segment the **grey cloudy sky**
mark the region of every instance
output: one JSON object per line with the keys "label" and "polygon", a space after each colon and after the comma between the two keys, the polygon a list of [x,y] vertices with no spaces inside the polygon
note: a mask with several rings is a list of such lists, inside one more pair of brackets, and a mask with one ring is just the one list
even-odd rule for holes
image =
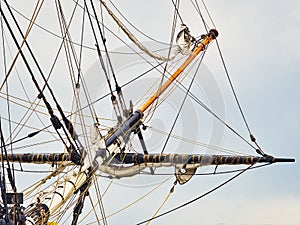
{"label": "grey cloudy sky", "polygon": [[[299,151],[300,117],[300,67],[299,63],[300,55],[300,45],[298,39],[300,32],[300,3],[296,1],[215,1],[205,1],[220,34],[218,38],[229,71],[250,126],[262,148],[268,153],[277,156],[288,156],[296,158],[296,164],[275,165],[259,170],[248,172],[227,186],[198,202],[163,218],[152,222],[152,224],[204,224],[208,225],[227,224],[245,224],[252,225],[261,224],[284,225],[300,225],[300,217],[298,213],[300,209],[300,168],[297,160],[300,155]],[[135,7],[128,5],[124,8],[125,12],[135,12],[137,26],[142,27],[155,23],[156,25],[149,28],[149,32],[159,39],[167,27],[159,28],[160,23],[153,22],[162,13],[164,4],[168,1],[160,2],[154,1],[156,14],[152,10],[147,11],[150,3],[141,3]],[[177,205],[205,192],[204,187],[208,188],[211,181],[205,178],[194,178],[186,186],[177,188],[174,194],[181,199],[171,205]],[[225,76],[216,49],[213,45],[207,54],[205,63],[218,81],[220,77],[220,86],[225,88],[224,94],[230,92],[226,91]],[[231,108],[233,104],[224,95],[227,121],[237,126],[246,137],[245,128],[236,122],[241,120],[235,110]],[[198,33],[197,28],[200,24],[199,18],[191,16],[190,11],[183,11],[190,1],[181,1],[182,13],[193,33]],[[218,183],[225,178],[219,178]],[[142,15],[147,12],[148,17]],[[225,141],[231,138],[226,136]],[[169,209],[166,205],[163,209]],[[232,117],[231,112],[235,113]]]}
{"label": "grey cloudy sky", "polygon": [[[300,157],[299,147],[300,143],[300,46],[299,42],[300,30],[300,2],[295,0],[263,1],[222,1],[212,0],[206,2],[215,24],[220,34],[218,39],[229,71],[251,129],[265,152],[275,156],[290,157],[296,158],[296,163],[292,164],[272,165],[268,167],[248,172],[221,189],[182,210],[153,221],[151,224],[159,224],[250,225],[300,225],[300,167],[297,161]],[[173,11],[171,1],[151,1],[129,0],[115,2],[116,5],[132,23],[152,37],[163,42],[168,42],[170,38],[172,15]],[[122,181],[116,181],[104,201],[108,214],[136,199],[150,190],[153,186],[145,184],[161,182],[167,177],[151,178],[150,182],[147,177],[143,176]],[[216,45],[213,44],[207,53],[204,63],[216,81],[221,91],[226,114],[226,120],[236,128],[247,138],[247,133],[233,100],[217,50]],[[139,204],[109,219],[109,224],[134,224],[150,217],[162,202],[172,185],[173,178],[164,183],[159,190]],[[230,177],[225,175],[213,177],[194,177],[190,182],[183,186],[177,186],[174,193],[161,211],[162,212],[198,196]],[[180,11],[185,23],[189,26],[192,34],[200,35],[204,32],[201,20],[188,0],[181,0]],[[39,18],[39,22],[44,26],[57,32],[55,25],[45,18]],[[224,145],[230,143],[232,135],[226,132],[223,141]],[[111,44],[107,41],[111,50],[121,47],[123,43],[117,42]],[[117,29],[113,23],[107,20],[107,22],[119,36],[123,35],[121,31]],[[47,56],[53,49],[49,47],[45,51],[40,51],[41,56]],[[103,189],[109,184],[109,180],[102,179]],[[38,41],[34,44],[40,44],[38,48],[45,48],[45,43]],[[59,89],[57,94],[63,97],[64,89]],[[87,61],[89,67],[94,60]],[[246,154],[256,154],[250,150]],[[56,78],[64,80],[60,75]],[[56,12],[48,11],[49,15]],[[243,146],[239,142],[236,146]],[[120,223],[120,219],[127,222]],[[16,7],[20,3],[14,3]],[[49,46],[51,42],[49,37]]]}

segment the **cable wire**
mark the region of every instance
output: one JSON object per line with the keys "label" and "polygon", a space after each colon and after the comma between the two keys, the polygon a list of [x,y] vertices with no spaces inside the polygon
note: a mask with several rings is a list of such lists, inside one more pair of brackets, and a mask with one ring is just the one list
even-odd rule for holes
{"label": "cable wire", "polygon": [[173,212],[186,206],[196,201],[197,201],[206,196],[217,190],[223,186],[227,184],[245,172],[253,166],[254,165],[250,165],[250,166],[243,170],[239,173],[222,183],[214,188],[203,194],[189,201],[174,208],[158,215],[152,218],[145,220],[141,222],[137,223],[137,225],[140,225],[145,223],[151,220],[153,220],[161,217]]}
{"label": "cable wire", "polygon": [[231,88],[233,94],[237,105],[243,120],[246,127],[249,133],[251,141],[255,143],[258,148],[257,150],[256,148],[256,152],[261,155],[265,155],[265,154],[262,150],[257,143],[255,138],[253,134],[252,134],[249,126],[244,113],[242,109],[241,105],[239,101],[235,90],[232,82],[226,65],[225,62],[221,49],[217,40],[216,41],[216,42],[219,54],[224,68],[225,72],[226,75]]}
{"label": "cable wire", "polygon": [[172,133],[178,119],[185,103],[187,98],[189,94],[193,84],[196,76],[199,70],[202,63],[203,57],[204,59],[205,52],[204,50],[204,52],[201,56],[200,61],[195,71],[186,93],[178,111],[175,118],[170,130],[170,132],[168,134],[167,138],[161,151],[161,155],[163,153],[166,147],[170,137]]}

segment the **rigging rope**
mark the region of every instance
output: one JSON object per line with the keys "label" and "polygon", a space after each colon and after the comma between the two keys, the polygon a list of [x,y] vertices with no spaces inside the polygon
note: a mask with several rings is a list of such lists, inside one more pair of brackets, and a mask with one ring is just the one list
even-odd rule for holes
{"label": "rigging rope", "polygon": [[233,94],[239,110],[240,112],[246,127],[249,133],[251,141],[254,142],[258,149],[256,149],[256,152],[261,155],[264,156],[265,154],[258,144],[257,143],[255,138],[251,131],[246,119],[246,118],[242,109],[236,93],[232,82],[226,65],[225,62],[222,52],[219,45],[218,41],[216,39],[216,42],[219,54],[224,68],[225,72],[226,75],[231,88]]}
{"label": "rigging rope", "polygon": [[[6,24],[14,41],[15,45],[19,48],[18,54],[20,53],[28,71],[30,73],[32,80],[36,87],[39,93],[39,97],[43,100],[48,110],[53,127],[54,127],[65,146],[68,148],[68,147],[58,131],[58,129],[63,128],[63,130],[66,135],[68,140],[72,147],[73,150],[74,148],[72,142],[67,134],[66,130],[65,129],[58,118],[54,113],[52,108],[48,101],[47,101],[45,96],[36,79],[26,58],[22,51],[20,46],[17,41],[15,36],[1,8],[1,14],[2,14]],[[19,32],[23,38],[23,40],[22,44],[26,43],[25,44],[29,51],[45,83],[49,90],[52,97],[55,102],[58,109],[62,117],[66,127],[71,136],[75,142],[75,145],[77,145],[77,149],[82,149],[78,146],[82,146],[81,145],[78,139],[72,124],[67,118],[64,114],[54,95],[54,94],[47,81],[32,51],[25,38],[28,33],[24,35],[15,18],[15,17],[8,4],[7,4],[10,14],[12,17],[17,27]],[[41,5],[39,9],[40,10],[42,5]],[[36,18],[38,14],[34,17]]]}
{"label": "rigging rope", "polygon": [[[207,144],[204,143],[199,141],[194,140],[184,137],[174,134],[170,134],[171,137],[176,139],[182,141],[189,143],[206,148],[216,151],[220,152],[233,154],[240,155],[246,155],[243,153],[239,152],[223,148],[220,147]],[[161,134],[167,136],[169,135],[169,132],[163,131],[153,127],[149,126],[147,126],[147,129],[149,129],[153,131]]]}
{"label": "rigging rope", "polygon": [[[146,71],[138,76],[127,82],[120,86],[122,87],[122,88],[141,78],[150,72],[163,64],[163,62],[160,63]],[[69,117],[85,109],[91,105],[92,105],[100,101],[109,96],[109,93],[107,93],[94,101],[83,107],[74,112],[68,114],[70,115],[66,116]],[[34,132],[31,135],[31,133],[24,137],[12,142],[13,143],[6,144],[6,146],[10,145],[14,143],[16,143],[27,138],[29,137],[27,136],[32,136]],[[50,125],[46,126],[43,127],[45,128],[40,129],[34,128],[38,130],[35,132],[39,133],[38,132],[46,130],[52,126]],[[103,120],[106,118],[100,118]],[[52,133],[49,131],[48,131],[48,132]]]}
{"label": "rigging rope", "polygon": [[178,1],[178,7],[174,2],[174,0],[172,0],[172,3],[174,7],[179,18],[180,18],[181,24],[184,24],[183,20],[179,12],[179,7],[180,1]]}
{"label": "rigging rope", "polygon": [[[107,41],[100,27],[100,25],[95,8],[92,0],[89,2],[91,2],[92,10],[93,8],[94,15],[98,28],[101,38],[105,51],[110,68],[111,72],[112,72],[113,78],[115,82],[115,86],[118,93],[119,90],[118,89],[120,88],[116,79],[116,77],[112,64],[109,54],[106,44],[106,40]],[[100,4],[101,6],[103,5],[101,4]]]}
{"label": "rigging rope", "polygon": [[[120,109],[116,101],[116,98],[113,92],[111,84],[109,78],[108,73],[106,69],[102,55],[100,49],[98,42],[97,37],[95,30],[93,26],[92,18],[87,6],[86,0],[84,2],[84,6],[87,11],[89,20],[95,40],[96,44],[96,47],[98,55],[100,61],[101,67],[105,75],[108,86],[110,91],[111,99],[115,113],[117,117],[120,113]],[[100,33],[102,40],[102,42],[104,38],[100,28]],[[98,26],[99,26],[99,22],[98,24],[97,22]],[[98,20],[96,21],[98,22]]]}
{"label": "rigging rope", "polygon": [[[30,23],[26,31],[25,35],[22,34],[23,39],[21,45],[19,45],[17,54],[16,55],[5,77],[5,78],[0,87],[0,91],[1,91],[8,78],[11,73],[12,69],[13,69],[19,55],[22,54],[22,48],[24,45],[24,44],[28,45],[27,44],[26,40],[33,26],[35,20],[36,20],[38,13],[39,13],[44,1],[45,0],[42,0],[42,3],[39,2],[41,1],[39,0],[35,8],[31,20],[30,18]],[[11,10],[7,2],[7,0],[4,0],[5,4],[6,4],[9,11],[12,16],[14,21],[20,31],[19,25],[13,15]],[[4,19],[6,24],[7,24],[5,16],[1,6],[1,12],[2,16]],[[7,26],[9,26],[8,24]],[[40,7],[39,5],[40,4]]]}
{"label": "rigging rope", "polygon": [[[198,104],[204,109],[208,112],[218,120],[230,130],[241,139],[251,147],[254,149],[256,149],[252,144],[243,137],[234,129],[227,123],[223,120],[215,113],[205,104],[196,96],[191,92],[188,93],[188,94],[190,98]],[[187,88],[181,83],[180,82],[176,83],[178,88],[184,92],[185,93],[187,92]],[[168,79],[169,79],[165,74],[164,76]]]}
{"label": "rigging rope", "polygon": [[[52,73],[54,66],[58,60],[58,57],[60,53],[63,46],[64,44],[66,52],[68,61],[69,65],[69,69],[71,76],[71,80],[73,74],[74,79],[72,80],[73,82],[74,95],[77,100],[76,102],[78,108],[79,101],[77,84],[75,81],[75,76],[70,62],[72,61],[68,46],[70,46],[73,54],[74,61],[76,65],[79,75],[81,75],[82,85],[83,83],[83,88],[86,99],[87,102],[90,103],[90,97],[85,83],[82,75],[82,71],[80,65],[80,59],[78,59],[74,46],[75,43],[72,40],[71,36],[69,32],[69,29],[73,20],[77,7],[77,6],[80,7],[77,0],[76,4],[73,10],[68,25],[67,23],[61,6],[59,10],[61,13],[61,17],[63,20],[63,25],[66,29],[62,29],[62,41],[53,63],[48,77],[47,80],[50,78],[50,74]],[[96,115],[95,108],[94,110],[93,105],[89,104],[88,107],[91,113],[91,115]],[[85,8],[83,8],[83,19],[86,11]],[[94,123],[95,121],[94,117],[92,116],[92,117],[94,119]],[[83,120],[81,117],[79,119]],[[61,21],[60,18],[59,16],[59,20]],[[68,51],[69,54],[67,54]]]}
{"label": "rigging rope", "polygon": [[[119,103],[115,98],[113,102],[114,103],[115,103],[117,107],[122,109],[122,111],[123,115],[127,117],[127,111],[126,106],[122,92],[122,90],[120,86],[118,84],[116,77],[108,50],[106,45],[106,41],[107,41],[102,32],[100,25],[95,8],[92,0],[90,0],[91,4],[94,14],[98,28],[102,41],[105,51],[108,62],[115,84],[115,88],[119,97],[120,105],[119,107]],[[119,108],[119,114],[116,116],[122,118],[121,113]]]}
{"label": "rigging rope", "polygon": [[[17,41],[12,30],[12,29],[9,24],[3,11],[2,12],[2,8],[0,8],[1,13],[8,28],[15,43],[19,50],[19,52],[21,55],[28,70],[40,94],[41,92],[41,90],[37,82],[34,77],[34,75],[23,53],[20,48],[20,46]],[[53,113],[53,111],[50,105],[43,94],[41,94],[43,98],[45,104],[48,110],[48,111],[51,116],[51,118],[53,118],[55,117]],[[17,24],[16,25],[19,27]],[[16,24],[16,21],[15,22]]]}
{"label": "rigging rope", "polygon": [[[33,24],[42,30],[52,35],[57,38],[61,39],[65,38],[58,35],[52,31],[42,26],[35,22]],[[124,41],[107,27],[102,23],[102,26],[107,30],[114,36],[118,39],[124,44],[128,46]],[[10,5],[11,9],[17,13],[19,15],[28,21],[30,21],[31,20],[15,8],[14,7]],[[110,51],[111,53],[116,54],[124,54],[128,55],[135,54],[141,54],[141,52],[137,52],[135,51],[132,53],[127,52],[127,53],[124,52]],[[95,51],[97,49],[91,46],[83,45],[84,48]],[[158,43],[164,44],[167,45],[167,44],[153,39],[145,34],[143,35],[154,41]],[[80,43],[74,42],[71,43],[78,46],[80,46]],[[78,4],[80,8],[84,9],[84,7],[80,5],[80,4],[76,2],[76,4]],[[166,49],[162,49],[160,50],[156,50],[156,52],[163,50],[165,50]],[[130,24],[129,20],[128,23]],[[74,0],[73,0],[74,2],[76,1]],[[135,29],[137,29],[136,27]]]}
{"label": "rigging rope", "polygon": [[[46,127],[46,126],[42,120],[39,115],[39,113],[46,115],[49,115],[45,113],[37,110],[36,111],[37,106],[41,106],[46,108],[47,107],[43,105],[39,105],[39,103],[35,103],[36,99],[37,101],[37,96],[33,102],[30,101],[23,84],[20,78],[20,76],[17,70],[16,70],[18,77],[27,100],[21,99],[11,95],[9,95],[9,98],[12,98],[17,99],[30,104],[30,106],[28,107],[16,102],[17,101],[8,100],[11,102],[22,107],[24,107],[28,109],[21,119],[20,118],[19,122],[11,121],[16,124],[17,124],[12,132],[10,132],[11,137],[16,131],[19,127],[20,124],[21,126],[19,130],[15,136],[10,139],[14,140],[24,127],[28,127],[31,128],[33,127],[26,126],[25,124],[28,120],[30,116],[34,113],[35,113],[37,117],[43,126]],[[28,118],[23,124],[23,121],[28,114]],[[31,110],[31,112],[29,115],[29,111]],[[38,130],[40,130],[36,128],[33,128]],[[53,133],[49,131],[47,131],[50,133]],[[5,98],[3,97],[1,96],[1,98]],[[53,135],[52,135],[53,137],[55,136]],[[11,144],[6,144],[9,145]]]}
{"label": "rigging rope", "polygon": [[[92,204],[92,209],[84,215],[78,223],[78,224],[82,224],[80,223],[85,220],[92,212],[93,210],[96,217],[98,224],[100,224],[100,219],[99,219],[95,209],[96,208],[99,203],[100,205],[100,201],[99,201],[95,204],[94,205],[91,197],[92,196],[89,196],[91,204]],[[112,178],[109,184],[104,191],[101,197],[103,199],[109,188],[110,188],[113,181],[113,180]],[[94,182],[98,182],[96,177],[93,181]],[[106,216],[106,220],[108,217],[110,216]]]}
{"label": "rigging rope", "polygon": [[213,25],[213,27],[217,28],[211,16],[205,3],[204,0],[201,0],[203,5],[204,5],[204,7],[209,17],[211,22]]}
{"label": "rigging rope", "polygon": [[81,65],[82,57],[83,44],[84,36],[84,31],[85,15],[85,9],[83,10],[82,21],[81,30],[80,47],[79,60],[77,81],[76,84],[76,86],[77,90],[80,86],[79,82],[80,82]]}
{"label": "rigging rope", "polygon": [[177,184],[177,180],[176,180],[173,185],[172,187],[165,198],[160,206],[153,215],[151,219],[149,219],[146,225],[149,225],[152,220],[154,219],[161,209],[169,199],[171,195],[174,191],[175,185]]}
{"label": "rigging rope", "polygon": [[109,0],[110,3],[114,8],[127,23],[131,26],[138,32],[150,40],[160,44],[167,45],[168,45],[167,43],[160,41],[157,40],[151,37],[143,32],[127,19],[125,15],[124,17],[124,13],[123,15],[122,13],[111,0]]}
{"label": "rigging rope", "polygon": [[192,0],[191,1],[196,10],[200,16],[206,31],[207,33],[209,29],[209,28],[205,21],[200,9],[199,5],[198,4],[197,0],[195,0],[195,4]]}
{"label": "rigging rope", "polygon": [[105,32],[104,21],[104,17],[102,4],[99,4],[101,20],[102,30],[103,35],[105,38]]}
{"label": "rigging rope", "polygon": [[[176,26],[177,22],[177,17],[179,14],[175,3],[174,8],[174,12],[172,26],[171,34],[168,51],[168,58],[170,57],[172,48],[172,44],[174,39]],[[158,105],[159,101],[158,101],[159,99],[157,98],[154,104],[152,104],[149,110],[149,112],[145,117],[145,121],[146,119],[150,120],[153,116]],[[167,76],[165,74],[168,72],[167,69],[169,65],[169,61],[166,61],[166,63],[164,67],[164,69],[162,73],[160,82],[159,87],[159,91],[162,87],[164,78],[165,77]],[[179,0],[177,0],[177,1],[179,5]],[[179,51],[178,52],[179,54]]]}
{"label": "rigging rope", "polygon": [[[226,125],[226,126],[236,134],[244,141],[250,145],[251,147],[255,149],[257,153],[263,156],[265,154],[261,148],[256,141],[256,139],[252,133],[245,117],[244,113],[242,109],[236,93],[227,68],[224,58],[219,45],[218,40],[216,40],[217,47],[226,75],[230,85],[231,90],[233,94],[239,110],[241,115],[249,134],[251,141],[254,142],[257,148],[256,148],[252,145],[244,138],[239,134],[231,128]],[[191,1],[199,14],[202,20],[206,30],[207,30],[207,26],[208,27],[200,10],[200,8],[197,1],[195,0],[195,4],[192,0]],[[204,7],[208,15],[213,26],[216,28],[215,24],[212,18],[204,1],[205,0],[201,0]]]}
{"label": "rigging rope", "polygon": [[[234,170],[230,170],[217,172],[218,171],[203,173],[195,173],[191,175],[196,176],[203,176],[220,175],[234,173],[240,172],[244,170],[245,169],[238,169]],[[173,173],[159,173],[151,174],[150,172],[146,172],[144,171],[140,173],[143,175],[150,175],[161,176],[176,175]],[[254,166],[248,169],[250,170],[255,169],[259,169],[257,168],[268,166],[273,164],[271,163],[267,163],[265,164]]]}
{"label": "rigging rope", "polygon": [[[6,101],[8,117],[9,134],[10,134],[8,138],[9,141],[12,142],[12,128],[10,104],[9,93],[9,89],[8,82],[6,82]],[[3,51],[3,59],[4,73],[7,74],[6,56],[5,45],[5,39],[3,22],[2,15],[0,19],[1,21],[1,32]],[[13,181],[15,178],[14,167],[14,163],[12,163],[12,175]],[[1,149],[4,148],[6,152],[6,146],[2,146],[5,142],[3,139],[3,143],[1,142]],[[13,150],[11,145],[10,148],[11,153],[13,153]],[[2,7],[2,3],[0,3],[0,7]],[[9,166],[6,170],[10,170]],[[2,134],[2,129],[0,126],[1,132]],[[3,155],[3,151],[1,151],[2,153]],[[19,165],[21,166],[20,162]],[[15,188],[14,191],[16,191]],[[1,117],[0,119],[2,119]]]}
{"label": "rigging rope", "polygon": [[[108,215],[107,215],[106,219],[107,218],[111,217],[121,212],[130,207],[139,202],[151,194],[159,188],[165,183],[173,177],[174,176],[169,176],[148,192],[143,195],[137,199],[127,205]],[[94,224],[94,222],[93,222],[86,224],[89,225]],[[79,221],[81,222],[84,220]]]}
{"label": "rigging rope", "polygon": [[80,191],[80,195],[77,200],[77,202],[74,208],[73,209],[73,218],[71,224],[72,225],[76,225],[78,221],[79,217],[79,216],[82,212],[82,211],[84,204],[85,199],[89,194],[89,190],[91,183],[91,175],[90,173],[87,179],[87,182],[82,185],[75,193],[78,191]]}
{"label": "rigging rope", "polygon": [[227,184],[245,172],[253,166],[254,165],[250,165],[250,166],[246,168],[239,173],[222,183],[214,188],[203,194],[189,201],[174,208],[158,215],[152,218],[145,220],[141,222],[137,223],[137,225],[140,225],[145,223],[151,220],[153,220],[166,215],[184,207],[208,195],[217,190],[223,186]]}
{"label": "rigging rope", "polygon": [[138,47],[148,55],[153,58],[160,60],[167,61],[173,60],[176,56],[176,53],[174,56],[166,58],[166,57],[159,55],[154,52],[153,52],[148,49],[140,42],[137,39],[125,26],[113,13],[108,7],[106,3],[102,0],[100,0],[100,1],[104,7],[113,19],[117,24],[123,31],[133,43],[135,43],[137,47]]}
{"label": "rigging rope", "polygon": [[[75,49],[73,44],[71,35],[69,31],[74,16],[77,8],[77,3],[76,5],[73,9],[72,14],[68,23],[67,22],[62,6],[60,2],[56,3],[57,7],[58,17],[60,24],[62,36],[64,36],[63,42],[62,42],[61,46],[63,45],[64,46],[67,62],[69,68],[69,72],[73,89],[74,97],[73,96],[72,106],[72,110],[75,105],[78,108],[80,108],[80,103],[78,93],[78,89],[76,86],[75,69],[73,68],[73,64],[72,62],[74,61],[75,66],[77,67],[77,71],[80,76],[81,70],[80,63],[80,59],[78,59]],[[85,144],[86,147],[88,146],[87,136],[86,133],[87,133],[84,125],[84,120],[82,112],[80,112],[78,116],[81,124],[80,124],[82,128],[82,134]],[[77,137],[73,138],[79,142],[80,150],[81,154],[86,152],[88,148],[84,148]],[[90,107],[89,108],[92,114],[93,109],[94,108]],[[72,149],[68,149],[69,153],[74,151]],[[79,160],[79,154],[77,158],[78,162]],[[85,87],[83,91],[86,91]],[[87,95],[87,101],[89,102]],[[77,116],[74,120],[76,121]],[[84,10],[83,13],[85,12]],[[60,48],[59,51],[60,53]],[[73,147],[72,145],[71,148]]]}
{"label": "rigging rope", "polygon": [[200,61],[195,71],[186,93],[178,111],[171,128],[166,140],[163,147],[161,151],[161,155],[163,153],[166,147],[170,137],[172,133],[177,121],[185,103],[188,96],[190,92],[192,86],[194,82],[194,80],[197,74],[202,63],[202,61],[204,57],[206,51],[205,50],[201,56]]}
{"label": "rigging rope", "polygon": [[[3,157],[1,161],[2,167],[2,172],[0,169],[0,185],[2,201],[5,213],[5,220],[7,224],[9,222],[8,213],[7,200],[7,196],[5,180],[5,172],[4,168],[5,168],[4,164],[4,160]],[[0,119],[0,132],[1,150],[1,154],[3,155],[7,155],[7,152],[5,146],[4,139],[2,131],[2,126],[1,117]],[[7,162],[8,164],[9,167],[9,162]],[[11,185],[13,186],[12,182]],[[9,180],[11,181],[10,178]]]}

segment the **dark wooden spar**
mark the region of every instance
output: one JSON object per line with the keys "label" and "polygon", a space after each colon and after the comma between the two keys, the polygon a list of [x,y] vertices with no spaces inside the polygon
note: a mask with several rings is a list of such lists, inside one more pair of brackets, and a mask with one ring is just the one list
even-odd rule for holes
{"label": "dark wooden spar", "polygon": [[[144,164],[167,163],[171,163],[172,165],[183,164],[185,165],[190,164],[199,164],[199,166],[218,165],[234,165],[245,164],[266,163],[289,162],[295,162],[295,159],[289,158],[277,158],[268,155],[260,157],[261,156],[245,156],[223,155],[216,155],[194,154],[152,154],[144,155],[146,154],[124,153],[118,153],[112,158],[116,159],[112,162],[115,164]],[[59,153],[51,153],[37,154],[27,153],[25,154],[8,154],[7,157],[0,155],[0,160],[7,160],[11,162],[30,163],[41,164],[50,163],[48,164],[57,163],[68,162],[73,163],[69,154]]]}

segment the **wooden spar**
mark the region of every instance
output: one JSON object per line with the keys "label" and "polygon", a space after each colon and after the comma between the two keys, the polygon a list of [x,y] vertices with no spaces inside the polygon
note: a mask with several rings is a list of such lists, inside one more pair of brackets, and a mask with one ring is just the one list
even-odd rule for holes
{"label": "wooden spar", "polygon": [[1,154],[0,157],[0,161],[5,160],[3,161],[15,162],[26,163],[45,164],[51,164],[57,162],[71,162],[71,156],[67,153],[38,153],[34,154],[30,153],[24,153],[22,154],[7,154],[7,158],[4,154],[4,158]]}
{"label": "wooden spar", "polygon": [[139,123],[140,119],[142,119],[144,111],[148,109],[147,108],[153,104],[156,99],[160,97],[160,96],[172,83],[184,70],[195,58],[200,52],[204,50],[207,45],[215,39],[218,35],[218,31],[214,29],[211,29],[208,34],[204,36],[204,37],[194,50],[190,55],[178,69],[174,72],[172,76],[167,79],[157,91],[155,91],[153,95],[137,110],[128,118],[123,123],[106,141],[106,147],[108,147],[118,139],[119,137],[127,134],[130,133],[130,130],[135,128]]}
{"label": "wooden spar", "polygon": [[[130,153],[118,153],[113,156],[114,160],[114,164],[151,164],[151,168],[156,163],[171,163],[172,165],[183,164],[187,165],[190,164],[200,164],[200,166],[215,165],[238,165],[243,164],[266,163],[289,162],[295,162],[295,159],[289,158],[276,158],[267,155],[262,157],[258,156],[217,155],[193,154],[147,154],[149,155]],[[56,153],[42,154],[37,154],[28,153],[24,154],[8,154],[6,158],[4,155],[3,160],[7,160],[11,162],[32,163],[40,164],[43,163],[57,163],[68,162],[72,163],[69,155],[67,154]],[[0,160],[2,160],[2,155],[0,155]]]}
{"label": "wooden spar", "polygon": [[114,158],[125,164],[136,163],[134,164],[151,163],[171,163],[175,165],[178,164],[186,164],[184,165],[193,164],[200,164],[200,166],[213,165],[234,165],[247,164],[264,163],[287,162],[294,162],[296,159],[282,158],[275,158],[272,156],[266,155],[262,157],[260,156],[249,156],[227,155],[216,155],[194,154],[149,154],[149,155],[129,153],[125,154],[117,154]]}
{"label": "wooden spar", "polygon": [[180,67],[174,72],[172,76],[168,78],[168,80],[163,83],[161,87],[138,109],[142,112],[143,112],[151,105],[152,105],[155,100],[167,89],[170,85],[182,72],[193,60],[200,52],[204,50],[207,45],[215,39],[218,35],[218,34],[217,30],[213,29],[211,29],[201,42],[199,46],[195,48],[195,49]]}

